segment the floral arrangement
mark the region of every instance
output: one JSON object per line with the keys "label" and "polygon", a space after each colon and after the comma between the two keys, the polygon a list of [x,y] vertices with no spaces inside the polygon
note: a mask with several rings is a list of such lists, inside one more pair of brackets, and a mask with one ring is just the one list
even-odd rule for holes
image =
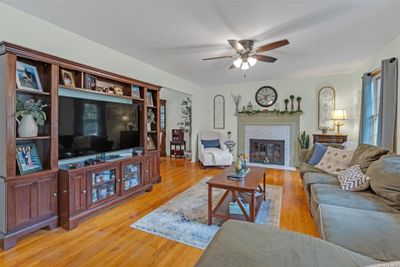
{"label": "floral arrangement", "polygon": [[46,114],[43,110],[43,108],[47,107],[48,105],[42,103],[40,99],[36,101],[33,99],[29,99],[25,101],[21,100],[23,99],[18,98],[16,104],[16,118],[22,117],[30,114],[35,120],[37,124],[38,125],[43,126],[47,118]]}
{"label": "floral arrangement", "polygon": [[283,115],[301,114],[304,112],[300,110],[290,111],[284,110],[280,110],[276,109],[270,110],[265,109],[263,110],[256,109],[252,111],[242,111],[238,113],[240,114],[255,115],[261,113],[268,113],[272,114]]}

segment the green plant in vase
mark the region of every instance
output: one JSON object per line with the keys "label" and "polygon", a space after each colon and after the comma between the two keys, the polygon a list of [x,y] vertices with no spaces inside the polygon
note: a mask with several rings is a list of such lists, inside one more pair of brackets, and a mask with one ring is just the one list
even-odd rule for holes
{"label": "green plant in vase", "polygon": [[38,126],[44,126],[44,124],[47,119],[46,113],[42,110],[49,105],[43,104],[40,99],[36,101],[33,99],[23,100],[20,98],[18,98],[16,104],[16,119],[18,123],[18,133],[19,137],[36,137],[38,134]]}

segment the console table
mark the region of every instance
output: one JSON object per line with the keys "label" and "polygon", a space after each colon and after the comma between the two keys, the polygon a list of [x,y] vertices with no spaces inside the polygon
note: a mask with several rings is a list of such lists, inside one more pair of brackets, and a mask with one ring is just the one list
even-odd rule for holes
{"label": "console table", "polygon": [[347,137],[349,136],[342,134],[313,134],[313,143],[339,143],[341,144],[347,141]]}

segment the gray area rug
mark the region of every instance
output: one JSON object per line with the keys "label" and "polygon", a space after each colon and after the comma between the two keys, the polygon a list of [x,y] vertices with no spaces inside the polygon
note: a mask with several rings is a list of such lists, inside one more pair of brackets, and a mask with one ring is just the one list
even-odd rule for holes
{"label": "gray area rug", "polygon": [[[222,222],[213,218],[213,225],[208,226],[207,222],[208,208],[207,210],[208,196],[208,191],[207,182],[211,177],[206,177],[190,188],[134,223],[130,227],[157,235],[201,249],[205,249],[218,230]],[[256,223],[261,224],[271,224],[279,227],[282,195],[282,187],[278,186],[266,185],[266,199],[261,206],[256,219]],[[213,201],[214,207],[223,194],[224,190],[213,189]]]}

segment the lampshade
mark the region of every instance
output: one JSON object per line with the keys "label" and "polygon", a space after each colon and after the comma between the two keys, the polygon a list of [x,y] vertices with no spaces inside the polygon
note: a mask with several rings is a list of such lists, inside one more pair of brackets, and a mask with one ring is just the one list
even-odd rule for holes
{"label": "lampshade", "polygon": [[242,64],[242,62],[243,62],[241,58],[239,58],[235,60],[234,61],[233,63],[236,68],[240,68]]}
{"label": "lampshade", "polygon": [[332,114],[332,118],[330,119],[335,120],[347,120],[347,117],[346,110],[342,109],[337,109],[339,110],[334,110]]}
{"label": "lampshade", "polygon": [[243,62],[241,68],[242,70],[246,70],[250,68],[250,66],[248,62]]}
{"label": "lampshade", "polygon": [[247,60],[251,67],[252,67],[257,63],[257,59],[253,57],[249,57],[248,60]]}

